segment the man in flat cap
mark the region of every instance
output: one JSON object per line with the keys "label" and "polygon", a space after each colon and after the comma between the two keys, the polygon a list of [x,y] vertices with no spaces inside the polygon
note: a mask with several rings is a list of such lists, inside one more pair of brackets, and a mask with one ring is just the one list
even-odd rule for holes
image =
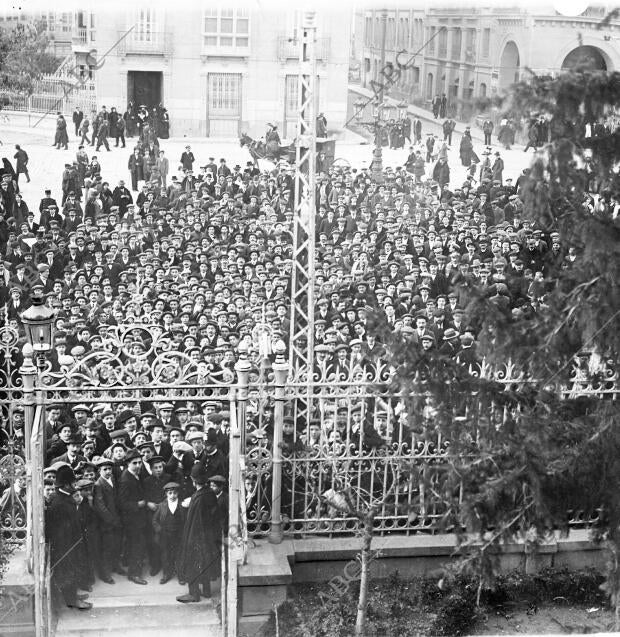
{"label": "man in flat cap", "polygon": [[160,584],[165,584],[172,579],[177,572],[177,564],[187,513],[187,509],[182,506],[179,497],[181,487],[178,482],[170,481],[165,484],[163,489],[166,498],[158,504],[154,512],[152,522],[155,535],[155,540],[161,552],[162,574]]}
{"label": "man in flat cap", "polygon": [[120,514],[118,508],[118,490],[117,485],[113,478],[113,470],[114,460],[102,457],[95,462],[99,472],[99,476],[95,482],[93,493],[93,507],[100,524],[101,552],[99,563],[99,579],[108,584],[113,584],[112,572],[126,575],[120,564],[120,557],[122,534],[122,528]]}
{"label": "man in flat cap", "polygon": [[125,552],[128,563],[128,579],[137,584],[144,585],[148,582],[142,578],[143,564],[146,552],[145,541],[145,532],[147,520],[146,513],[146,503],[143,484],[140,479],[140,471],[143,463],[140,453],[133,449],[127,453],[125,460],[127,467],[120,478],[119,495],[119,503],[125,535]]}

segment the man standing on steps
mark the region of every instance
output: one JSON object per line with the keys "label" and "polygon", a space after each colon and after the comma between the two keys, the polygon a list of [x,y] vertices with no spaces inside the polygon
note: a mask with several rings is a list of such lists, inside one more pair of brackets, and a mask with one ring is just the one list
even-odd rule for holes
{"label": "man standing on steps", "polygon": [[88,595],[78,595],[78,581],[82,564],[81,558],[83,547],[82,532],[76,504],[73,495],[75,488],[76,476],[70,466],[60,466],[56,473],[56,493],[52,498],[46,512],[46,521],[47,535],[50,547],[51,582],[61,593],[65,603],[69,607],[81,610],[88,610],[92,608],[92,604],[85,601]]}
{"label": "man standing on steps", "polygon": [[191,480],[196,490],[190,498],[183,502],[188,507],[188,511],[178,563],[178,570],[179,579],[188,583],[189,587],[188,594],[176,597],[177,601],[185,603],[200,601],[201,594],[206,598],[211,597],[211,580],[219,579],[221,568],[221,522],[217,498],[212,490],[207,486],[208,476],[205,467],[198,462],[191,470]]}
{"label": "man standing on steps", "polygon": [[100,529],[102,553],[100,557],[100,569],[99,576],[102,581],[109,584],[113,584],[112,572],[127,575],[120,565],[121,537],[122,533],[121,520],[117,508],[117,486],[113,478],[113,460],[101,456],[95,463],[99,470],[99,476],[94,486],[94,508],[100,522]]}
{"label": "man standing on steps", "polygon": [[140,453],[133,448],[125,457],[126,469],[121,476],[119,490],[119,504],[125,533],[126,543],[125,549],[128,562],[128,579],[137,584],[146,585],[147,581],[142,578],[142,571],[144,559],[146,554],[145,533],[147,521],[144,488],[139,476],[143,462]]}

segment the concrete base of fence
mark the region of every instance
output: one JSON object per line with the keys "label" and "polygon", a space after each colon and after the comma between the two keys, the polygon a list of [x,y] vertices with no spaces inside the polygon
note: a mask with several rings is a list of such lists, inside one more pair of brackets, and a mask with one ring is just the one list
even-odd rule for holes
{"label": "concrete base of fence", "polygon": [[24,550],[17,550],[10,557],[7,568],[2,578],[0,589],[0,635],[8,637],[32,637],[35,631],[34,618],[34,580],[27,568],[26,554]]}
{"label": "concrete base of fence", "polygon": [[[2,126],[7,130],[31,129],[33,132],[37,131],[43,134],[51,133],[50,144],[53,142],[53,137],[56,127],[56,113],[55,111],[48,114],[22,111],[12,111],[3,109],[2,114],[6,115],[9,119],[9,123]],[[70,120],[68,123],[69,129],[71,132],[73,124]]]}
{"label": "concrete base of fence", "polygon": [[[358,571],[355,559],[361,544],[361,538],[352,537],[287,539],[278,545],[269,544],[267,540],[259,540],[248,552],[247,564],[239,568],[239,617],[241,634],[254,635],[267,619],[274,606],[286,599],[286,587],[290,584],[328,582],[334,595],[341,595],[357,576]],[[386,579],[397,570],[402,578],[417,576],[440,577],[444,564],[455,556],[456,538],[451,535],[377,536],[372,544],[373,556],[371,572],[373,579]],[[542,544],[537,552],[532,552],[521,542],[504,545],[499,556],[500,566],[504,571],[517,570],[533,573],[547,567],[576,570],[588,567],[603,570],[607,556],[606,551],[590,541],[587,530],[575,530],[566,538],[556,537]]]}

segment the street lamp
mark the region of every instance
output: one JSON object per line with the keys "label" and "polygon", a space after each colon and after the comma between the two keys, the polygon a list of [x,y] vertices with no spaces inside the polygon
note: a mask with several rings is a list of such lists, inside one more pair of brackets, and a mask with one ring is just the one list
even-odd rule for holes
{"label": "street lamp", "polygon": [[45,572],[46,547],[45,542],[45,514],[42,495],[43,491],[43,470],[45,451],[44,422],[40,415],[45,407],[45,397],[37,386],[37,370],[33,363],[33,355],[37,355],[37,364],[40,370],[44,369],[46,354],[51,350],[55,312],[45,305],[45,296],[36,293],[32,298],[32,305],[20,315],[28,341],[23,348],[24,361],[20,369],[23,391],[23,402],[25,413],[25,430],[26,458],[30,471],[30,476],[27,495],[29,528],[28,551],[31,555],[34,580],[34,601],[35,633],[36,637],[43,637],[48,634],[49,620],[46,607]]}
{"label": "street lamp", "polygon": [[44,360],[47,353],[51,350],[52,344],[52,339],[53,323],[55,315],[55,311],[45,305],[45,298],[39,294],[32,295],[32,305],[22,313],[21,318],[26,334],[29,343],[32,347],[39,361]]}

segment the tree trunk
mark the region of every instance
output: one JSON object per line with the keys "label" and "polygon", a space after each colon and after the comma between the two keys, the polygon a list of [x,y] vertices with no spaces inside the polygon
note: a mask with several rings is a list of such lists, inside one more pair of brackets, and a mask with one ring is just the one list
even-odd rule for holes
{"label": "tree trunk", "polygon": [[364,637],[366,626],[367,604],[369,577],[370,554],[373,535],[374,512],[370,512],[364,521],[364,527],[362,540],[361,561],[360,586],[355,629],[355,637]]}

